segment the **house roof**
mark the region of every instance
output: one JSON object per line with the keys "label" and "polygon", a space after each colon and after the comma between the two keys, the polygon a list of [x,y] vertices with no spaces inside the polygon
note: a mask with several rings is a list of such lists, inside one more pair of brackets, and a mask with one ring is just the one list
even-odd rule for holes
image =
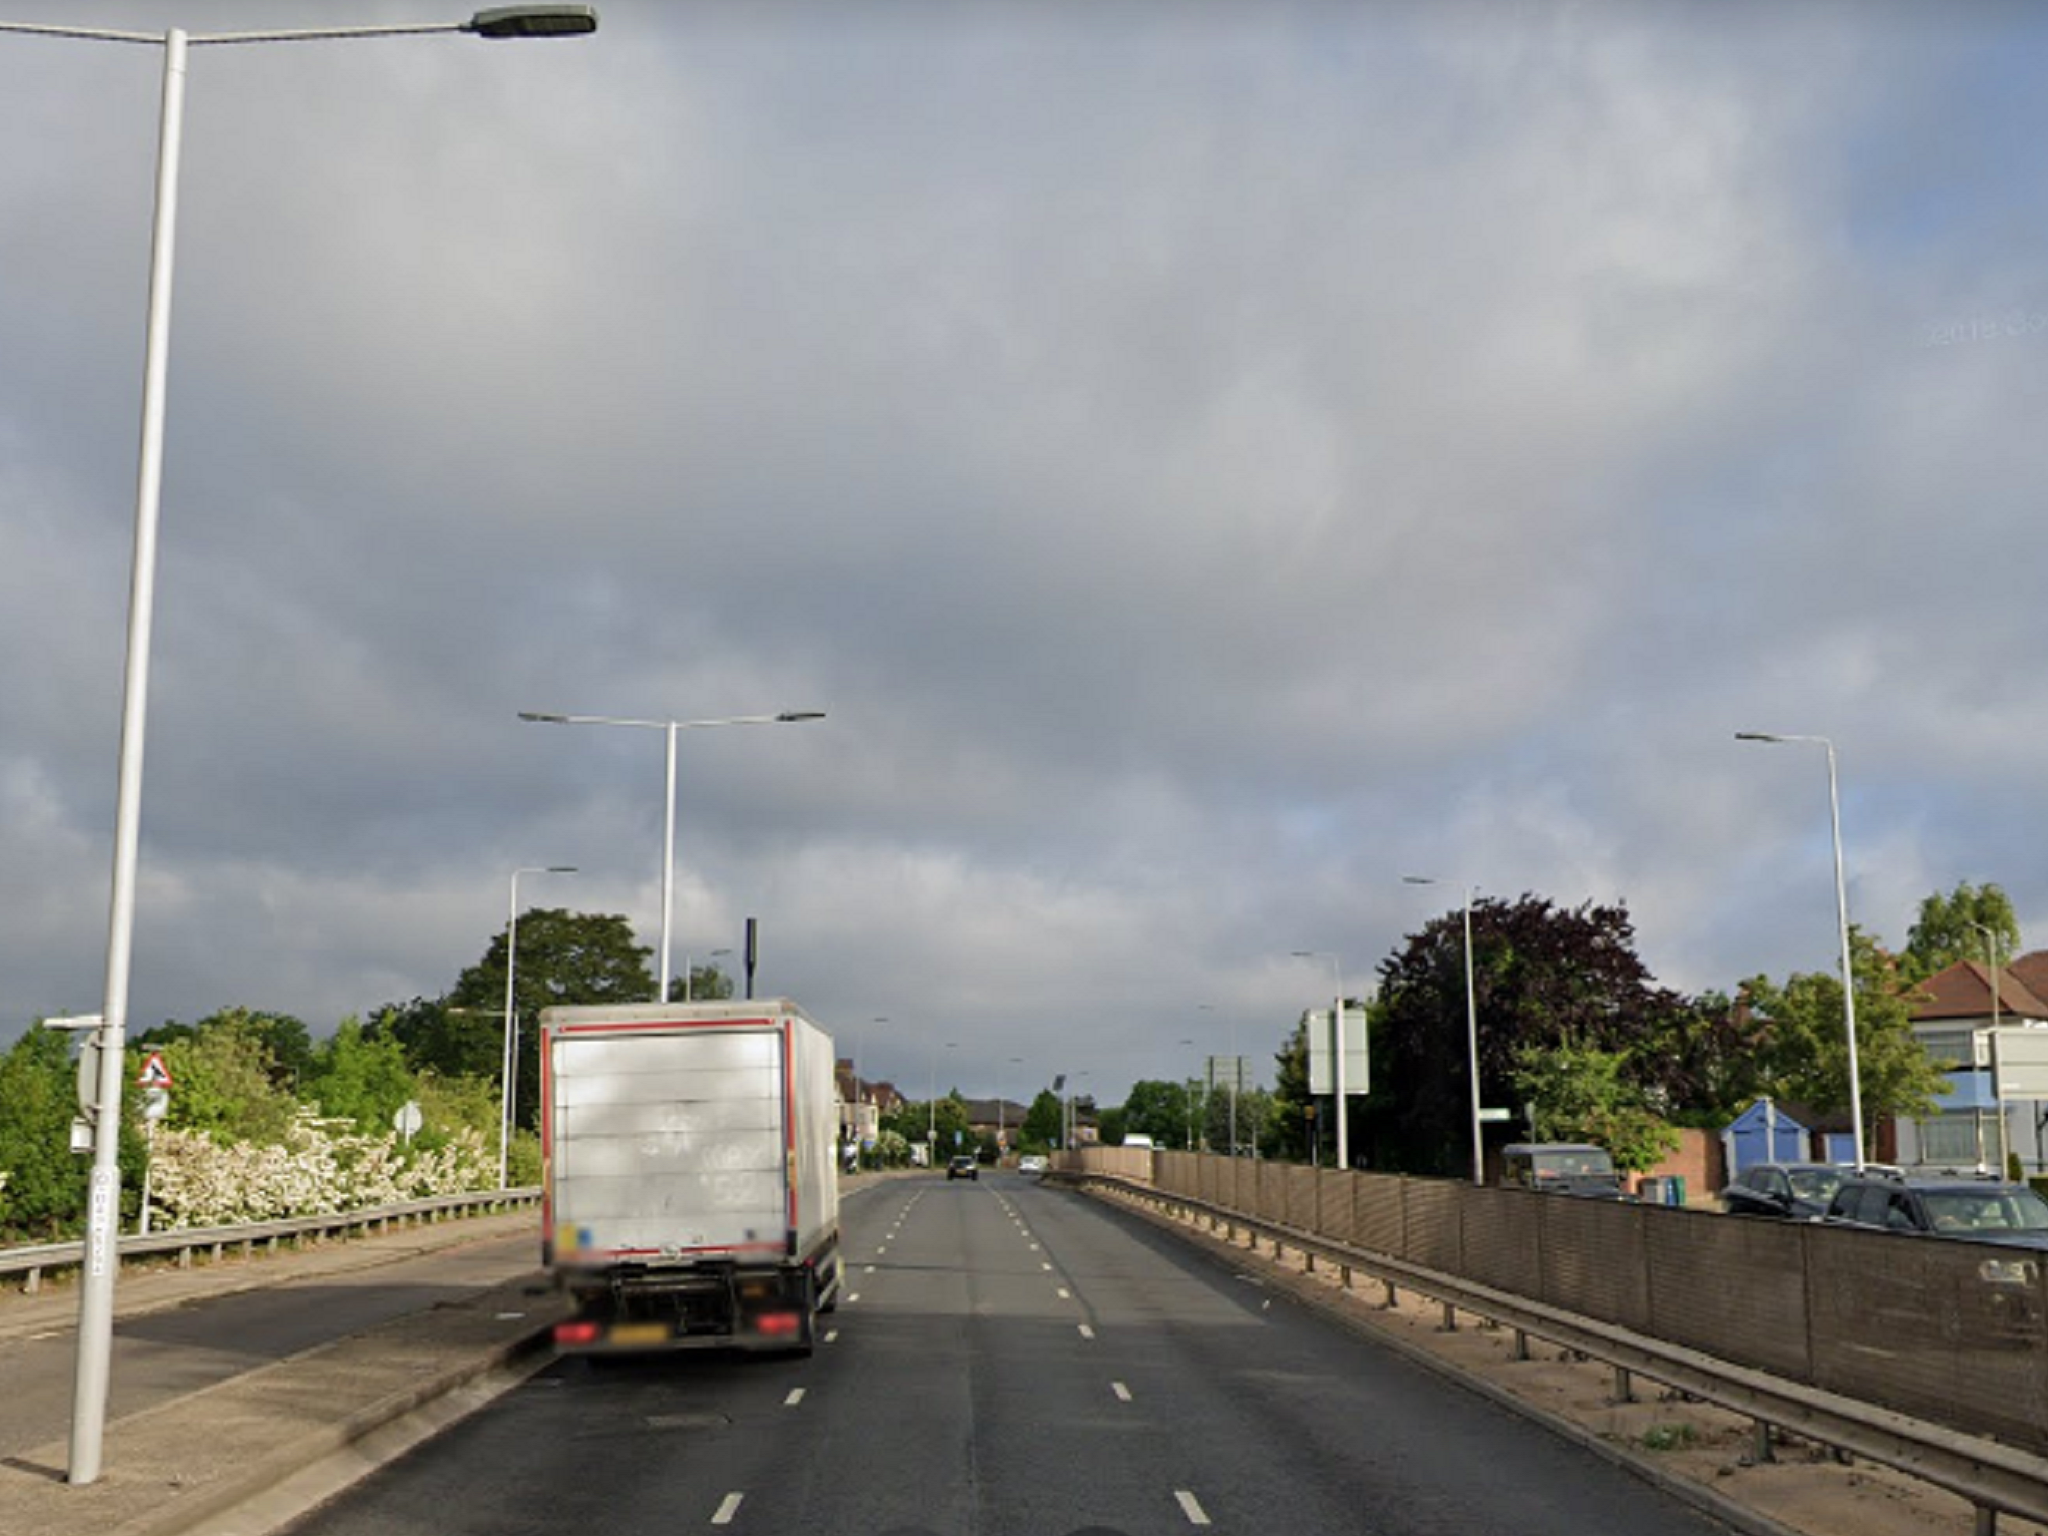
{"label": "house roof", "polygon": [[2006,973],[2016,977],[2036,998],[2048,999],[2048,950],[2038,950],[2016,957],[2006,968]]}
{"label": "house roof", "polygon": [[[1912,1022],[1921,1023],[1955,1019],[1989,1019],[1993,1011],[1990,968],[1978,961],[1959,961],[1934,974],[1920,985],[1920,997],[1911,1014]],[[1999,969],[1997,983],[1999,1013],[2048,1020],[2048,1003],[2041,994],[2048,991],[2048,951],[2034,951]]]}

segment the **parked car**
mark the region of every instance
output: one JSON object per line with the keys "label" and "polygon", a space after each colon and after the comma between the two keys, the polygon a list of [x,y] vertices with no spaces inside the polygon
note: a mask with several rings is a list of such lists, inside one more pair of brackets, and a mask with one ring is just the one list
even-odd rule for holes
{"label": "parked car", "polygon": [[1502,1186],[1587,1198],[1634,1200],[1625,1190],[1608,1151],[1595,1145],[1572,1143],[1520,1143],[1504,1147]]}
{"label": "parked car", "polygon": [[949,1162],[947,1170],[947,1177],[949,1181],[960,1178],[978,1181],[978,1162],[972,1154],[961,1154],[953,1157]]}
{"label": "parked car", "polygon": [[1753,1164],[1722,1192],[1723,1206],[1731,1214],[1799,1220],[1818,1220],[1826,1216],[1835,1193],[1850,1170],[1835,1164],[1787,1162]]}
{"label": "parked car", "polygon": [[1026,1154],[1018,1161],[1018,1172],[1024,1174],[1043,1175],[1047,1169],[1047,1161],[1044,1156],[1036,1154]]}
{"label": "parked car", "polygon": [[1883,1175],[1866,1173],[1845,1176],[1830,1202],[1825,1218],[1832,1224],[2048,1250],[2048,1201],[2031,1188],[1986,1177],[1959,1175]]}

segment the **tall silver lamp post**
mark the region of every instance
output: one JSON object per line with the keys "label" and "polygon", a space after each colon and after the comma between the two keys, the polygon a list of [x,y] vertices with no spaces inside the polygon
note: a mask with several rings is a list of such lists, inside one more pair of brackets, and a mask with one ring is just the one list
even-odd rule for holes
{"label": "tall silver lamp post", "polygon": [[[1472,932],[1472,905],[1476,886],[1463,885],[1463,939],[1467,1016],[1472,1180],[1476,1187],[1484,1185],[1484,1146],[1482,1125],[1480,1076]],[[1435,877],[1403,876],[1404,883],[1415,885],[1431,885],[1440,883]]]}
{"label": "tall silver lamp post", "polygon": [[1844,1010],[1848,1082],[1854,1144],[1854,1166],[1860,1170],[1865,1162],[1864,1126],[1861,1101],[1853,973],[1845,886],[1836,754],[1832,740],[1826,736],[1749,732],[1736,732],[1737,740],[1775,744],[1788,743],[1819,744],[1825,748],[1827,765]]}
{"label": "tall silver lamp post", "polygon": [[677,734],[681,730],[743,725],[761,725],[805,722],[825,718],[823,711],[804,711],[695,720],[660,720],[520,711],[519,719],[532,723],[611,726],[663,730],[666,734],[666,802],[661,903],[661,931],[657,1001],[669,1002],[673,900],[676,793]]}
{"label": "tall silver lamp post", "polygon": [[1309,950],[1291,951],[1294,958],[1326,958],[1332,962],[1335,991],[1332,1020],[1333,1077],[1332,1082],[1335,1099],[1335,1150],[1338,1169],[1348,1169],[1350,1165],[1348,1150],[1348,1120],[1345,1075],[1345,1043],[1343,1027],[1343,993],[1340,962],[1334,954]]}
{"label": "tall silver lamp post", "polygon": [[516,1101],[517,1047],[517,1016],[515,998],[516,943],[518,912],[518,885],[520,876],[527,873],[564,874],[577,872],[575,866],[527,866],[516,869],[511,873],[507,931],[506,981],[501,1088],[499,1171],[499,1189],[509,1188],[509,1138]]}
{"label": "tall silver lamp post", "polygon": [[110,1361],[119,1193],[118,1134],[128,1007],[163,449],[177,193],[188,57],[190,47],[452,33],[496,39],[581,35],[596,31],[598,14],[588,5],[529,5],[483,9],[464,22],[194,34],[175,27],[161,34],[61,25],[0,22],[0,31],[159,47],[164,51],[146,329],[142,408],[106,965],[83,1283],[67,1479],[80,1485],[96,1482],[101,1470]]}

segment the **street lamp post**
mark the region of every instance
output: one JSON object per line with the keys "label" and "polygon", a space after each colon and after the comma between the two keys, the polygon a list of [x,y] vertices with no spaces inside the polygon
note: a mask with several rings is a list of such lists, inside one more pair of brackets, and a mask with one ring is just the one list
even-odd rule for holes
{"label": "street lamp post", "polygon": [[[936,1133],[936,1065],[939,1049],[935,1046],[931,1052],[928,1090],[928,1137],[927,1142],[935,1167],[937,1154]],[[957,1042],[945,1042],[944,1049],[957,1049]]]}
{"label": "street lamp post", "polygon": [[[1005,1149],[1006,1131],[1006,1104],[1001,1084],[997,1096],[998,1118],[998,1129],[997,1146],[999,1159]],[[1008,1065],[1022,1065],[1023,1058],[1008,1058]],[[1008,1074],[1001,1074],[1007,1080]]]}
{"label": "street lamp post", "polygon": [[1840,816],[1836,752],[1832,740],[1826,736],[1749,732],[1736,732],[1737,740],[1777,744],[1786,743],[1820,744],[1826,750],[1841,968],[1843,989],[1848,1081],[1854,1148],[1854,1165],[1859,1171],[1864,1165],[1865,1152],[1854,994],[1854,981],[1848,919]]}
{"label": "street lamp post", "polygon": [[1992,1026],[1995,1031],[2000,1025],[2001,1002],[1999,987],[1999,950],[1996,933],[1987,925],[1966,919],[1967,925],[1983,935],[1986,943],[1987,962],[1992,1010]]}
{"label": "street lamp post", "polygon": [[[1992,1013],[1991,1059],[1994,1090],[1998,1086],[2000,1003],[1997,936],[1988,925],[1965,919],[1968,926],[1978,931],[1985,938]],[[2002,1167],[2009,1153],[2009,1136],[2005,1100],[2001,1097],[1996,1100],[1999,1135],[2000,1162]],[[1983,1166],[1981,1116],[1975,1116],[1978,1120],[1979,1164]]]}
{"label": "street lamp post", "polygon": [[518,884],[520,875],[527,873],[567,874],[576,872],[575,866],[524,866],[511,873],[508,909],[505,1001],[501,1085],[499,1184],[501,1190],[509,1187],[509,1137],[516,1103],[517,1045],[517,1016],[515,998],[516,939],[518,911]]}
{"label": "street lamp post", "polygon": [[1292,952],[1294,958],[1327,958],[1332,962],[1335,991],[1332,1019],[1333,1053],[1333,1082],[1336,1126],[1335,1143],[1337,1165],[1340,1169],[1349,1168],[1346,1086],[1344,1074],[1343,993],[1340,964],[1337,956],[1324,952],[1303,950]]}
{"label": "street lamp post", "polygon": [[[1472,929],[1472,906],[1475,886],[1463,885],[1463,941],[1467,1018],[1472,1179],[1476,1187],[1484,1185],[1484,1152]],[[1430,885],[1439,883],[1434,877],[1403,876],[1405,884]]]}
{"label": "street lamp post", "polygon": [[804,710],[771,714],[692,720],[661,720],[519,711],[519,719],[532,723],[612,726],[663,730],[666,734],[666,800],[661,907],[658,1001],[667,1002],[669,997],[673,899],[677,761],[677,733],[682,730],[725,726],[797,723],[825,718],[824,712]]}
{"label": "street lamp post", "polygon": [[460,32],[493,39],[590,33],[598,27],[596,11],[585,5],[536,5],[480,10],[466,22],[200,34],[173,28],[161,34],[74,26],[0,22],[0,31],[161,47],[163,58],[154,213],[149,274],[140,437],[106,961],[94,1122],[94,1157],[90,1179],[68,1480],[81,1486],[97,1480],[101,1469],[109,1376],[119,1192],[118,1135],[129,997],[161,484],[177,196],[189,47]]}

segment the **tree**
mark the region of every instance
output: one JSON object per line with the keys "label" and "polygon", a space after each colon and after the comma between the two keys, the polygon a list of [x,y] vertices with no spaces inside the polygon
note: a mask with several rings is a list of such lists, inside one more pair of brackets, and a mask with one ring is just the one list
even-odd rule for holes
{"label": "tree", "polygon": [[1645,1031],[1635,1053],[1656,1063],[1655,1075],[1643,1074],[1645,1103],[1673,1124],[1718,1130],[1767,1090],[1764,1062],[1766,1026],[1746,1001],[1736,1002],[1720,991],[1710,991],[1688,1001],[1681,1012],[1658,1016]]}
{"label": "tree", "polygon": [[[2021,951],[2021,934],[2012,903],[2001,887],[1991,882],[1979,887],[1961,881],[1949,895],[1931,894],[1921,901],[1918,919],[1909,931],[1905,949],[1899,957],[1899,968],[1908,981],[1919,982],[1961,959],[1988,963],[1995,952],[2002,967]],[[1988,929],[1994,942],[1988,943],[1980,929]]]}
{"label": "tree", "polygon": [[[1121,1136],[1141,1134],[1150,1136],[1158,1147],[1179,1149],[1187,1146],[1193,1123],[1191,1095],[1187,1084],[1152,1080],[1140,1080],[1132,1085],[1122,1109]],[[1104,1139],[1109,1140],[1105,1119]]]}
{"label": "tree", "polygon": [[267,1146],[284,1145],[301,1109],[289,1086],[280,1083],[275,1055],[258,1017],[243,1010],[230,1010],[201,1023],[191,1035],[169,1040],[158,1048],[175,1085],[164,1124],[169,1129],[200,1133],[219,1143],[244,1142]]}
{"label": "tree", "polygon": [[935,1133],[938,1155],[951,1155],[956,1145],[963,1147],[969,1144],[971,1128],[966,1104],[958,1089],[954,1087],[945,1098],[923,1103],[906,1102],[893,1114],[883,1118],[883,1128],[894,1130],[910,1143],[925,1143],[928,1134]]}
{"label": "tree", "polygon": [[1681,1143],[1677,1131],[1649,1109],[1643,1088],[1625,1077],[1625,1054],[1587,1049],[1568,1042],[1554,1046],[1527,1046],[1517,1053],[1513,1082],[1533,1111],[1533,1140],[1590,1142],[1607,1150],[1619,1170],[1639,1172],[1655,1166]]}
{"label": "tree", "polygon": [[1239,1149],[1257,1148],[1269,1156],[1276,1154],[1277,1143],[1268,1143],[1268,1122],[1274,1112],[1275,1098],[1267,1089],[1247,1088],[1234,1095],[1226,1085],[1209,1093],[1203,1111],[1204,1138],[1211,1149],[1226,1152],[1231,1149],[1233,1132]]}
{"label": "tree", "polygon": [[1036,1096],[1026,1114],[1019,1131],[1018,1143],[1021,1150],[1046,1151],[1060,1140],[1063,1122],[1061,1099],[1049,1089],[1042,1089]]}
{"label": "tree", "polygon": [[215,1030],[230,1030],[259,1044],[267,1061],[266,1071],[273,1085],[287,1093],[295,1093],[312,1065],[315,1051],[307,1025],[295,1016],[238,1006],[222,1009],[189,1026],[171,1020],[132,1039],[130,1045],[146,1048],[195,1039]]}
{"label": "tree", "polygon": [[[538,1017],[543,1007],[644,1002],[654,998],[657,986],[648,965],[651,949],[635,943],[629,922],[621,915],[579,914],[558,908],[535,908],[518,919],[514,1011],[518,1040],[516,1099],[519,1124],[536,1124],[538,1093]],[[431,1070],[442,1078],[472,1077],[499,1083],[502,1072],[508,936],[495,934],[481,960],[465,969],[445,998],[385,1010],[376,1028],[399,1039],[414,1070]]]}
{"label": "tree", "polygon": [[350,1119],[362,1131],[374,1133],[391,1128],[398,1109],[418,1096],[418,1080],[406,1061],[403,1047],[393,1035],[366,1032],[358,1020],[352,1017],[343,1020],[332,1037],[317,1048],[302,1087],[302,1097],[318,1105],[324,1116]]}
{"label": "tree", "polygon": [[[1517,1055],[1529,1047],[1575,1046],[1621,1054],[1624,1075],[1647,1092],[1665,1091],[1666,1056],[1644,1047],[1681,1036],[1694,1016],[1681,996],[1655,984],[1635,952],[1633,927],[1623,906],[1587,904],[1570,910],[1528,894],[1516,901],[1480,900],[1471,907],[1473,992],[1476,996],[1481,1100],[1488,1106],[1512,1104]],[[1464,923],[1462,910],[1439,916],[1380,966],[1381,1006],[1376,1020],[1374,1086],[1364,1115],[1365,1140],[1373,1167],[1436,1174],[1469,1174],[1471,1116]]]}
{"label": "tree", "polygon": [[[1800,973],[1779,984],[1759,975],[1743,985],[1748,1004],[1766,1024],[1762,1060],[1767,1090],[1775,1097],[1804,1103],[1823,1111],[1842,1111],[1850,1106],[1846,1017],[1841,981],[1827,973]],[[1918,1118],[1935,1113],[1935,1096],[1946,1087],[1946,1078],[1911,1031],[1910,987],[1900,977],[1891,954],[1853,925],[1850,934],[1855,989],[1856,1041],[1861,1102],[1866,1128],[1885,1116]]]}
{"label": "tree", "polygon": [[1307,1017],[1304,1013],[1276,1055],[1276,1085],[1272,1097],[1279,1114],[1270,1117],[1268,1129],[1273,1155],[1304,1162],[1311,1160],[1311,1145],[1319,1133],[1318,1115],[1310,1113],[1317,1109],[1309,1089]]}
{"label": "tree", "polygon": [[670,1001],[718,1001],[732,999],[735,989],[733,980],[720,971],[715,964],[691,964],[687,978],[670,977]]}
{"label": "tree", "polygon": [[77,1112],[74,1064],[70,1052],[71,1043],[65,1034],[35,1026],[22,1035],[0,1060],[0,1173],[5,1175],[5,1191],[0,1193],[0,1230],[21,1237],[48,1240],[75,1229],[83,1216],[88,1162],[69,1150],[70,1123]]}
{"label": "tree", "polygon": [[1111,1106],[1100,1111],[1097,1118],[1097,1137],[1099,1144],[1107,1146],[1121,1146],[1124,1142],[1129,1128],[1123,1108],[1119,1106]]}

